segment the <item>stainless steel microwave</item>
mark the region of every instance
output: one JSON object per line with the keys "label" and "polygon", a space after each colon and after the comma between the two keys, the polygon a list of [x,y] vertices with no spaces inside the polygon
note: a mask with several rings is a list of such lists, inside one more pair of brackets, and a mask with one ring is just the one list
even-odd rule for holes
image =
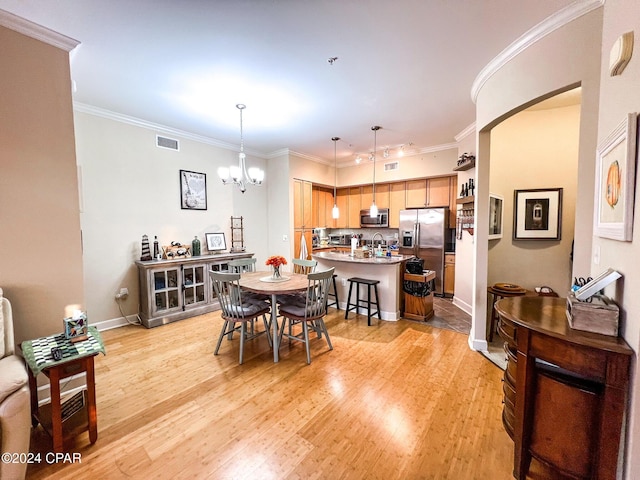
{"label": "stainless steel microwave", "polygon": [[378,210],[377,216],[371,217],[368,209],[360,211],[360,227],[363,228],[387,228],[389,225],[388,216],[389,218],[389,209],[383,208]]}

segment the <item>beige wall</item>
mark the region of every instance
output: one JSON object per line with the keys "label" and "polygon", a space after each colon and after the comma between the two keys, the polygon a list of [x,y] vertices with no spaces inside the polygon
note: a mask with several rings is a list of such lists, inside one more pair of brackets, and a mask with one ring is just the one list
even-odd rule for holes
{"label": "beige wall", "polygon": [[478,347],[485,345],[486,317],[486,293],[488,270],[488,198],[489,192],[491,129],[510,116],[528,106],[555,93],[582,85],[582,100],[580,122],[575,231],[574,271],[581,273],[588,270],[591,251],[594,172],[599,89],[600,79],[600,33],[602,29],[602,9],[599,8],[550,33],[527,48],[492,75],[478,92],[476,125],[478,132],[478,153],[476,167],[477,184],[476,199],[476,229],[474,297],[474,315],[470,343]]}
{"label": "beige wall", "polygon": [[[637,0],[618,0],[605,3],[602,43],[602,59],[601,64],[599,122],[597,137],[599,142],[603,141],[615,127],[631,112],[640,112],[640,57],[638,50],[640,43],[640,6]],[[594,250],[600,249],[600,263],[591,265],[591,274],[596,274],[609,267],[614,268],[624,275],[623,279],[605,290],[607,294],[614,297],[621,308],[622,328],[623,336],[638,355],[640,349],[640,274],[637,267],[640,263],[640,191],[636,174],[634,215],[635,221],[633,242],[623,242],[594,237]],[[640,478],[640,397],[637,392],[640,381],[640,373],[634,360],[633,383],[631,390],[631,405],[629,417],[626,478],[631,479]],[[619,36],[628,31],[634,31],[634,54],[626,69],[620,76],[610,77],[608,73],[608,62],[610,49]]]}
{"label": "beige wall", "polygon": [[61,332],[66,305],[83,304],[82,248],[80,223],[68,52],[59,49],[0,26],[0,62],[2,69],[0,76],[0,143],[2,151],[0,159],[0,249],[3,253],[0,270],[0,285],[13,306],[16,342]]}
{"label": "beige wall", "polygon": [[[376,182],[389,182],[414,178],[427,177],[452,174],[458,158],[458,148],[453,148],[445,150],[396,158],[383,159],[379,152],[376,164]],[[373,182],[373,164],[365,159],[361,164],[338,168],[338,186],[359,185]],[[399,161],[398,170],[384,172],[384,163],[389,163]],[[329,185],[333,185],[333,179],[331,179]]]}
{"label": "beige wall", "polygon": [[[265,260],[268,249],[264,233],[267,229],[266,207],[269,176],[262,186],[249,186],[243,195],[236,186],[222,184],[217,177],[217,167],[237,164],[237,153],[188,138],[91,114],[76,112],[77,155],[82,174],[83,212],[81,218],[84,235],[84,266],[86,301],[91,320],[104,322],[119,319],[120,315],[114,296],[121,287],[127,287],[131,295],[121,303],[126,316],[134,316],[139,310],[138,272],[134,262],[140,258],[142,235],[147,234],[151,242],[156,234],[161,245],[167,245],[172,241],[190,244],[196,234],[202,240],[205,254],[204,233],[225,232],[227,248],[231,247],[230,216],[243,216],[245,245],[248,251],[256,254],[259,262]],[[208,210],[183,210],[180,206],[179,173],[180,169],[206,173]],[[157,132],[180,141],[180,150],[176,151],[155,147]],[[247,165],[266,168],[264,160],[247,155]]]}
{"label": "beige wall", "polygon": [[[571,284],[571,245],[574,238],[575,206],[576,197],[580,106],[569,107],[521,112],[499,124],[491,132],[491,153],[490,192],[504,197],[503,238],[489,241],[488,284],[507,282],[518,284],[529,289],[542,286],[549,286],[564,297]],[[562,209],[561,240],[513,240],[514,189],[563,188]],[[583,270],[582,277],[588,273]]]}

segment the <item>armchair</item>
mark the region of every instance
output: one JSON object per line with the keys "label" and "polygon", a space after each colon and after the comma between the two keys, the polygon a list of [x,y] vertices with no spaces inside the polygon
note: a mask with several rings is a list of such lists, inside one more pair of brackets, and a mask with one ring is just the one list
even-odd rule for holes
{"label": "armchair", "polygon": [[[0,287],[0,301],[1,305],[0,314],[0,437],[2,453],[28,453],[29,449],[31,422],[30,396],[26,366],[23,359],[15,354],[14,334],[11,304],[4,296]],[[0,478],[15,479],[25,479],[27,463],[10,463],[0,462]]]}

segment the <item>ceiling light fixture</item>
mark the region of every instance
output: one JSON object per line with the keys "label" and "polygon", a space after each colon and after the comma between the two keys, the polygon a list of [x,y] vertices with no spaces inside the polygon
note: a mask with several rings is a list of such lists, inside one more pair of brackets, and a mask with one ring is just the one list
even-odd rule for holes
{"label": "ceiling light fixture", "polygon": [[334,198],[334,205],[332,209],[332,219],[339,219],[339,209],[337,205],[337,198],[336,194],[337,182],[337,141],[340,140],[340,137],[332,137],[332,141],[334,142],[334,190],[333,194]]}
{"label": "ceiling light fixture", "polygon": [[355,160],[356,164],[360,164],[362,160],[361,156],[359,155],[357,155]]}
{"label": "ceiling light fixture", "polygon": [[378,209],[375,202],[375,160],[377,141],[377,131],[383,127],[377,126],[372,126],[371,128],[374,132],[374,147],[372,157],[373,155],[373,198],[369,213],[371,217],[377,217],[378,213]]}
{"label": "ceiling light fixture", "polygon": [[218,170],[218,174],[223,184],[233,183],[239,187],[243,194],[246,190],[246,185],[261,185],[264,178],[264,171],[256,167],[252,167],[247,170],[246,165],[246,157],[243,146],[243,110],[247,107],[243,104],[237,104],[236,107],[240,112],[240,149],[237,166],[221,167]]}
{"label": "ceiling light fixture", "polygon": [[399,157],[403,157],[405,152],[404,151],[405,146],[403,145],[399,148],[398,155]]}
{"label": "ceiling light fixture", "polygon": [[389,157],[390,153],[389,155],[389,149],[388,147],[384,149],[383,156],[385,159]]}

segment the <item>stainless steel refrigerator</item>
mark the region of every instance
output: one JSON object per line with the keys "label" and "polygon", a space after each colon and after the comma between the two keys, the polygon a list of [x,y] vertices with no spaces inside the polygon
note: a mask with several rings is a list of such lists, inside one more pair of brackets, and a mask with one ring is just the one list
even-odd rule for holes
{"label": "stainless steel refrigerator", "polygon": [[444,274],[444,258],[448,212],[448,208],[429,208],[425,209],[400,210],[400,254],[411,255],[424,259],[424,269],[436,271],[435,284],[435,294],[443,296]]}

